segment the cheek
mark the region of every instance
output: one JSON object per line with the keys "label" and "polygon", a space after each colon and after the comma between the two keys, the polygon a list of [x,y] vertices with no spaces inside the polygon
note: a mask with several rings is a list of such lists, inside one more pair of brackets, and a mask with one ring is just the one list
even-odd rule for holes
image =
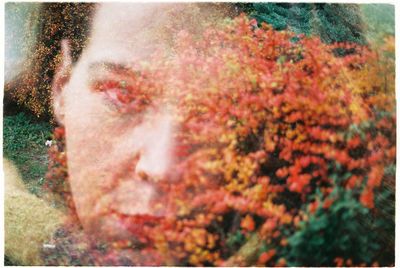
{"label": "cheek", "polygon": [[90,98],[82,97],[88,102],[85,105],[82,101],[72,102],[68,102],[67,111],[65,117],[66,141],[71,189],[78,214],[82,223],[89,228],[97,218],[98,211],[104,211],[102,208],[94,209],[99,200],[114,190],[120,178],[127,178],[133,174],[134,170],[125,170],[128,165],[134,162],[137,155],[145,145],[144,137],[152,137],[149,133],[149,128],[146,124],[138,125],[133,124],[131,120],[123,117],[111,114],[106,110],[107,108],[102,101],[95,97]]}
{"label": "cheek", "polygon": [[101,112],[100,106],[97,104],[98,100],[88,97],[87,94],[81,94],[79,95],[73,95],[74,99],[69,99],[66,103],[65,126],[66,130],[68,159],[71,171],[81,170],[81,167],[90,166],[94,163],[100,164],[99,158],[103,151],[103,147],[107,147],[107,143],[108,139],[107,134],[106,125],[102,123],[107,121],[104,117]]}
{"label": "cheek", "polygon": [[117,138],[115,134],[111,133],[115,127],[110,118],[101,106],[101,102],[94,97],[81,94],[71,95],[66,104],[65,124],[66,134],[66,144],[68,160],[68,165],[71,188],[78,213],[83,223],[92,216],[93,207],[96,201],[112,184],[112,177],[113,163],[110,163],[110,152]]}

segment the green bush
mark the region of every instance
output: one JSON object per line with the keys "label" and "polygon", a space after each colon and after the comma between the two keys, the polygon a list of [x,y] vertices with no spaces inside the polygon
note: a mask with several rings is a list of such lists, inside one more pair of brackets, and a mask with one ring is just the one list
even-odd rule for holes
{"label": "green bush", "polygon": [[376,242],[378,234],[366,228],[362,222],[366,223],[371,220],[369,216],[369,210],[361,204],[351,191],[337,188],[336,190],[338,198],[328,210],[320,206],[315,213],[310,213],[308,222],[301,222],[298,231],[288,238],[289,245],[286,249],[286,255],[289,265],[322,266],[331,266],[335,264],[331,261],[340,256],[346,260],[351,259],[357,263],[371,263],[372,260],[376,260],[375,253],[380,247]]}
{"label": "green bush", "polygon": [[48,159],[47,152],[47,148],[45,144],[46,140],[50,139],[52,127],[49,123],[43,122],[35,122],[33,116],[30,116],[23,113],[20,113],[14,116],[6,116],[3,120],[3,153],[5,157],[13,161],[19,169],[24,180],[27,185],[29,190],[35,194],[40,195],[40,186],[43,182],[42,177],[46,174]]}

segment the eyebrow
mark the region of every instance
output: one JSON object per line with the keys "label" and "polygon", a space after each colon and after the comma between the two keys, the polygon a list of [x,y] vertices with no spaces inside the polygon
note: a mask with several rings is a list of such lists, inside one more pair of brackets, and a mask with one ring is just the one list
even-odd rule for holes
{"label": "eyebrow", "polygon": [[136,75],[141,72],[137,69],[127,64],[122,63],[118,63],[105,61],[100,61],[102,62],[95,62],[90,64],[89,67],[89,72],[90,74],[95,73],[100,69],[100,70],[104,70],[112,73],[124,75]]}

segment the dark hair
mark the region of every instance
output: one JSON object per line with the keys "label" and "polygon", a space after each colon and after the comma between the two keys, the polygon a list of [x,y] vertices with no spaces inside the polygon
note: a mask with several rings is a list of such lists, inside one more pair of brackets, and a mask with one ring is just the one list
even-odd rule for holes
{"label": "dark hair", "polygon": [[52,119],[51,98],[51,82],[56,69],[60,61],[61,39],[69,39],[71,43],[72,60],[76,62],[87,42],[93,13],[95,8],[95,3],[42,3],[39,10],[36,23],[38,31],[36,42],[29,56],[24,69],[15,79],[5,85],[4,109],[7,114],[8,107],[17,105],[20,109],[24,109],[34,113],[38,117],[47,120]]}

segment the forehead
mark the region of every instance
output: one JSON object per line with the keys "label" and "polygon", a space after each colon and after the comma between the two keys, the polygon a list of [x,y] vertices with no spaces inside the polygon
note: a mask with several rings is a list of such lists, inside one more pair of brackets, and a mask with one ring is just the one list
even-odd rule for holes
{"label": "forehead", "polygon": [[133,61],[145,59],[157,48],[167,48],[172,42],[174,34],[182,30],[194,33],[200,33],[206,24],[209,26],[220,21],[220,19],[231,13],[231,5],[227,4],[201,3],[100,3],[97,9],[93,20],[90,39],[87,47],[84,53],[91,59],[99,60],[99,58],[103,58],[108,61]]}
{"label": "forehead", "polygon": [[145,58],[157,48],[167,45],[172,32],[167,25],[171,24],[175,14],[180,14],[189,8],[188,4],[148,3],[101,3],[98,7],[92,24],[91,35],[87,49],[87,53],[89,58],[98,60],[100,56],[106,60],[126,61],[131,60],[133,61]]}

